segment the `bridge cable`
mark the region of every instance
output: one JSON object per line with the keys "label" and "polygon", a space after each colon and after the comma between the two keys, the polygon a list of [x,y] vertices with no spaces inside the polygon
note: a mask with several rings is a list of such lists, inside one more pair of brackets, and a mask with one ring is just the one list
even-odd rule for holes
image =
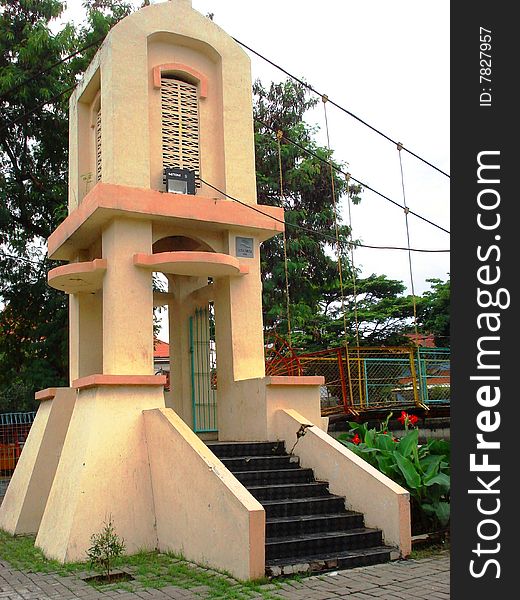
{"label": "bridge cable", "polygon": [[[236,38],[233,37],[234,41],[256,55],[282,72],[292,79],[300,84],[320,97],[324,96],[310,85],[301,79],[295,76],[280,66],[245,44]],[[347,109],[335,102],[329,99],[332,104],[343,112],[355,119],[370,129],[395,145],[397,142]],[[450,179],[450,175],[417,154],[402,145],[402,149],[432,168]]]}
{"label": "bridge cable", "polygon": [[[353,406],[352,379],[350,371],[349,346],[347,327],[346,311],[344,297],[344,292],[341,255],[341,247],[339,234],[335,182],[334,181],[334,170],[332,165],[332,161],[329,161],[331,184],[331,191],[333,207],[335,234],[336,238],[337,256],[338,269],[341,298],[341,307],[343,319],[344,339],[348,379],[351,403]],[[323,95],[322,100],[324,111],[325,128],[326,132],[327,145],[329,156],[331,156],[331,149],[326,106],[328,99],[327,95]],[[354,299],[356,304],[356,295]]]}
{"label": "bridge cable", "polygon": [[[283,229],[283,247],[284,261],[285,283],[286,308],[287,318],[287,333],[289,346],[291,346],[291,319],[290,304],[289,281],[288,269],[287,246],[287,240],[285,230],[285,226]],[[280,183],[280,198],[282,209],[284,206],[283,177],[281,151],[281,140],[283,136],[283,132],[279,129],[276,134],[278,153],[279,179]]]}
{"label": "bridge cable", "polygon": [[[408,258],[413,306],[413,316],[415,336],[415,346],[418,350],[419,344],[419,338],[417,320],[417,305],[415,292],[413,271],[412,264],[412,255],[410,250],[408,252]],[[408,219],[408,212],[409,212],[406,201],[403,166],[402,161],[402,156],[401,152],[402,148],[400,141],[397,145],[400,169],[403,197],[405,221],[407,240],[407,245],[410,249],[410,234]],[[427,409],[428,407],[421,402],[418,394],[417,385],[414,385],[414,401],[417,406]],[[413,356],[410,362],[411,375],[414,380],[416,378],[414,362]],[[418,368],[421,369],[421,361],[418,355]]]}
{"label": "bridge cable", "polygon": [[[332,168],[337,172],[347,176],[347,173],[340,168],[321,156],[292,139],[288,137],[284,134],[283,138],[304,152],[325,164],[332,165]],[[391,203],[399,208],[404,209],[404,206],[373,188],[367,184],[350,175],[350,177],[353,181]],[[409,209],[409,213],[446,233],[450,234],[450,231],[421,215]],[[255,117],[255,121],[265,128],[275,132],[275,129],[259,119]]]}

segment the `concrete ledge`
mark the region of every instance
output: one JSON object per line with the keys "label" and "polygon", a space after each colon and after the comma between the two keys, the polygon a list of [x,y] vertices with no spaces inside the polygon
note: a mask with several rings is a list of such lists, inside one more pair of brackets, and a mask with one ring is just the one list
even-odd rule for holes
{"label": "concrete ledge", "polygon": [[98,374],[92,375],[77,379],[72,382],[72,386],[77,389],[82,389],[96,387],[105,385],[118,386],[162,386],[166,384],[166,376],[146,375],[120,375]]}
{"label": "concrete ledge", "polygon": [[[384,475],[339,442],[317,427],[313,426],[307,429],[305,435],[299,439],[294,452],[300,459],[302,466],[313,468],[316,478],[328,481],[330,492],[346,498],[349,509],[364,513],[366,526],[380,528],[383,532],[385,543],[398,547],[402,557],[408,556],[411,551],[410,503],[409,492]],[[291,448],[297,440],[296,433],[302,424],[310,424],[309,420],[294,410],[278,410],[274,420],[278,439],[285,441],[286,447]]]}
{"label": "concrete ledge", "polygon": [[322,376],[266,376],[265,381],[267,386],[279,386],[283,385],[294,386],[314,386],[318,385],[320,386],[325,384],[325,378]]}
{"label": "concrete ledge", "polygon": [[182,251],[173,251],[154,254],[136,253],[133,257],[134,266],[145,268],[151,271],[159,271],[163,273],[202,277],[212,277],[242,275],[249,273],[248,266],[240,263],[239,259],[226,254],[214,252]]}
{"label": "concrete ledge", "polygon": [[54,288],[67,293],[92,293],[102,288],[103,282],[103,278],[107,269],[107,259],[94,259],[93,261],[87,262],[76,262],[54,268],[48,272],[48,284]]}
{"label": "concrete ledge", "polygon": [[0,509],[0,527],[12,534],[33,534],[37,532],[41,521],[59,461],[75,403],[76,391],[71,388],[49,388],[36,393],[37,399],[42,401],[36,415]]}
{"label": "concrete ledge", "polygon": [[35,399],[39,401],[51,400],[56,396],[57,388],[46,388],[35,393]]}
{"label": "concrete ledge", "polygon": [[89,246],[98,238],[100,229],[106,226],[115,217],[119,216],[158,221],[181,227],[210,228],[215,231],[227,231],[231,229],[252,235],[263,241],[284,230],[282,208],[263,205],[259,205],[260,213],[255,213],[246,207],[229,200],[196,195],[196,202],[193,195],[173,194],[148,189],[98,182],[84,198],[80,205],[58,226],[48,239],[48,255],[51,260],[72,260],[78,250]]}
{"label": "concrete ledge", "polygon": [[254,579],[265,576],[265,512],[262,506],[182,420],[172,409],[156,409],[143,411],[151,474],[159,551],[181,552],[190,560],[228,571],[240,579]]}

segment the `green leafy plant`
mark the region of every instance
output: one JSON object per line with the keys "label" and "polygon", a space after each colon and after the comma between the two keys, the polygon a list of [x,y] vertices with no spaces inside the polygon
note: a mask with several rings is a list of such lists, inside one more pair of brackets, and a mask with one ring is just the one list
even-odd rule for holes
{"label": "green leafy plant", "polygon": [[125,543],[124,539],[119,537],[115,531],[111,516],[104,522],[101,532],[91,535],[91,546],[87,552],[87,555],[91,566],[99,571],[109,584],[111,580],[111,570],[115,561],[124,553],[125,547]]}
{"label": "green leafy plant", "polygon": [[450,518],[450,442],[445,440],[429,440],[426,444],[418,445],[418,431],[415,427],[418,418],[403,411],[398,420],[405,426],[405,435],[398,440],[388,430],[388,425],[392,412],[378,428],[368,428],[366,423],[362,424],[351,422],[349,432],[338,437],[339,441],[380,471],[410,492],[412,515],[412,533],[416,534],[446,528]]}

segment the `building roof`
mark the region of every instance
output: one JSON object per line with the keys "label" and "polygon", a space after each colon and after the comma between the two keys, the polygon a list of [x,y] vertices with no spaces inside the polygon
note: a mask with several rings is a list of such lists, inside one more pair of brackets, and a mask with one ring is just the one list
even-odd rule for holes
{"label": "building roof", "polygon": [[162,341],[155,337],[154,342],[154,359],[161,358],[168,358],[170,353],[169,346],[167,342]]}
{"label": "building roof", "polygon": [[432,348],[436,347],[433,334],[421,334],[409,333],[405,335],[413,342],[420,346],[425,347]]}

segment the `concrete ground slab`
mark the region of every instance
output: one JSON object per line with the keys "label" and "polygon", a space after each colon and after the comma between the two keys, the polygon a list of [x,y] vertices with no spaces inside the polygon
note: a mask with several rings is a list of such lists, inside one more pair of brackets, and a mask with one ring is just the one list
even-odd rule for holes
{"label": "concrete ground slab", "polygon": [[[309,600],[332,600],[343,598],[354,600],[438,600],[450,598],[450,560],[448,551],[436,556],[419,560],[407,560],[329,573],[311,577],[298,581],[275,582],[262,586],[262,594],[238,585],[233,589],[247,600],[257,598],[281,598]],[[112,598],[119,600],[202,600],[208,597],[208,588],[201,586],[187,590],[171,585],[158,589],[138,589],[132,592],[121,590],[98,591],[77,577],[25,572],[13,568],[6,562],[0,560],[0,600],[108,600]]]}

